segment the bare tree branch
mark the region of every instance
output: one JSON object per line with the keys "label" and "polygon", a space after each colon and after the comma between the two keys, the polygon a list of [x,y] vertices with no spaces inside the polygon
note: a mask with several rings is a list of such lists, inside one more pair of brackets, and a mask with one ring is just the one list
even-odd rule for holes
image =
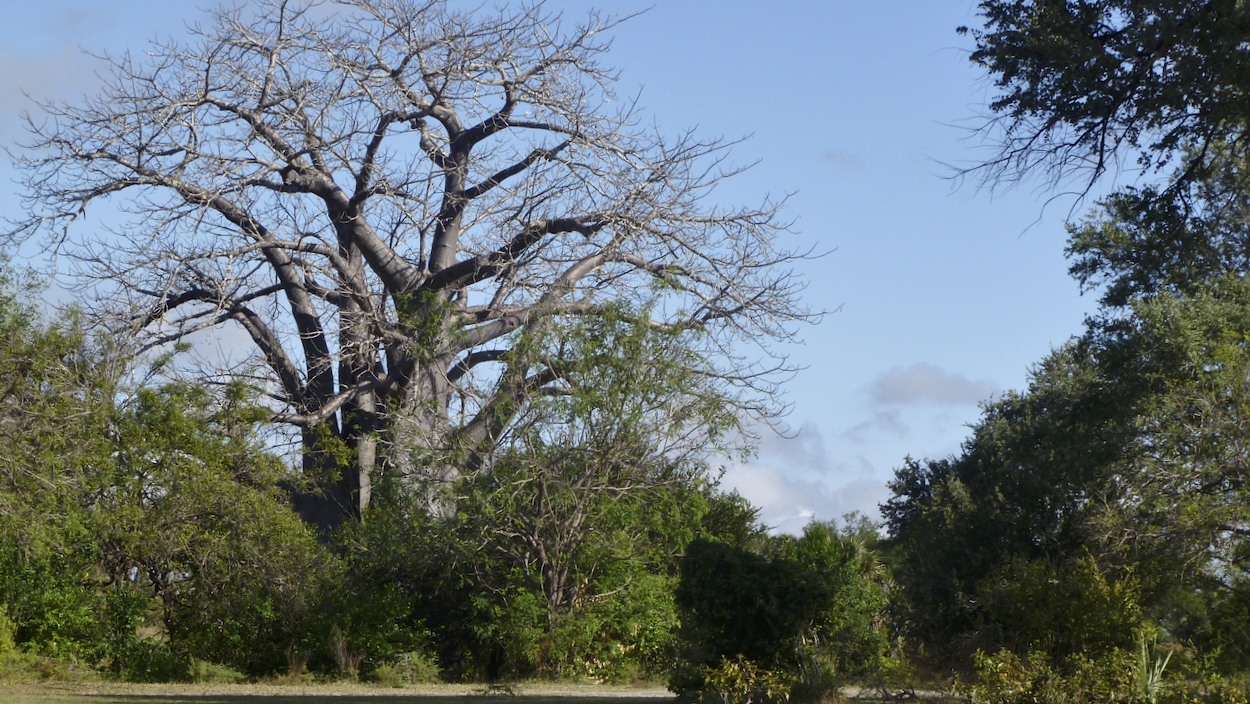
{"label": "bare tree branch", "polygon": [[[111,319],[138,324],[139,345],[162,345],[215,326],[239,326],[269,373],[275,421],[303,428],[307,462],[319,462],[316,444],[336,435],[356,452],[358,467],[305,501],[306,518],[329,529],[367,503],[370,471],[392,471],[415,490],[452,481],[462,468],[429,457],[454,457],[465,430],[491,408],[494,439],[500,439],[535,400],[561,394],[559,349],[540,361],[518,352],[567,321],[611,319],[685,338],[707,352],[690,358],[691,372],[722,387],[743,412],[769,416],[784,409],[776,384],[792,370],[771,345],[795,335],[795,324],[819,318],[798,300],[803,286],[789,265],[811,253],[786,250],[779,201],[728,209],[711,200],[716,185],[742,172],[727,161],[731,142],[642,130],[635,101],[613,100],[614,71],[602,65],[606,32],[622,19],[591,14],[578,25],[560,24],[539,6],[463,13],[442,0],[350,0],[339,13],[308,12],[311,4],[260,0],[244,10],[221,10],[189,43],[155,43],[147,53],[110,60],[99,92],[74,104],[44,104],[28,120],[29,142],[16,158],[25,174],[29,211],[7,234],[11,244],[43,236],[76,266],[85,284],[101,283],[99,305]],[[99,238],[76,239],[83,214],[105,202],[120,205],[127,221]]]}

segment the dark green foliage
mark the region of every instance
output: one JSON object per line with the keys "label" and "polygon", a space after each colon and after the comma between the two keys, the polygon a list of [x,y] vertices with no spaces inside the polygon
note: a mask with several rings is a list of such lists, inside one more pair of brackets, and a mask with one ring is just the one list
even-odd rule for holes
{"label": "dark green foliage", "polygon": [[[438,578],[460,593],[470,590],[469,602],[458,607],[475,627],[474,640],[474,668],[489,677],[528,675],[623,679],[632,671],[661,671],[676,622],[672,598],[675,558],[699,531],[709,503],[723,501],[711,486],[704,457],[715,448],[727,449],[725,439],[737,426],[735,399],[713,376],[703,374],[698,331],[656,331],[641,322],[650,315],[609,307],[599,316],[528,341],[527,355],[560,357],[565,392],[533,401],[511,426],[490,463],[455,486],[456,516],[435,526],[459,574]],[[732,529],[732,516],[720,521]]]}
{"label": "dark green foliage", "polygon": [[1211,280],[1184,298],[1168,291],[1134,303],[1128,314],[1093,321],[1085,338],[1055,353],[1035,370],[1029,391],[990,403],[960,456],[943,461],[909,462],[895,474],[894,497],[883,507],[890,532],[891,563],[903,597],[896,606],[915,651],[944,666],[967,667],[975,650],[1009,652],[1069,678],[1072,662],[1115,657],[1132,650],[1135,634],[1152,622],[1170,639],[1196,649],[1227,673],[1245,663],[1243,646],[1237,646],[1235,610],[1216,613],[1236,601],[1234,581],[1244,577],[1245,539],[1234,527],[1246,522],[1241,441],[1248,403],[1244,341],[1250,338],[1250,290],[1239,277]]}
{"label": "dark green foliage", "polygon": [[980,651],[973,657],[976,674],[972,683],[961,688],[974,704],[1034,704],[1041,701],[1050,704],[1076,704],[1080,702],[1115,702],[1148,704],[1133,697],[1133,661],[1124,651],[1116,651],[1094,659],[1081,654],[1072,655],[1057,665],[1045,653],[1031,653],[1021,656],[1005,648],[992,655]]}
{"label": "dark green foliage", "polygon": [[1218,669],[1226,673],[1241,673],[1250,672],[1250,629],[1245,628],[1250,621],[1250,586],[1243,578],[1230,589],[1215,590],[1214,598],[1202,599],[1203,612],[1190,608],[1187,613],[1199,615],[1189,625],[1192,631],[1191,641],[1200,644],[1204,652],[1218,654],[1215,664]]}
{"label": "dark green foliage", "polygon": [[762,550],[767,541],[767,534],[758,519],[759,509],[753,506],[735,490],[729,493],[712,492],[708,494],[707,510],[700,523],[700,532],[708,538],[734,547],[757,551]]}
{"label": "dark green foliage", "polygon": [[669,681],[672,690],[685,694],[706,689],[705,678],[723,673],[724,663],[742,661],[770,672],[785,673],[796,683],[796,696],[817,698],[844,681],[867,681],[879,675],[890,638],[883,621],[886,607],[885,570],[863,537],[840,531],[833,524],[811,523],[799,538],[783,537],[770,540],[766,555],[714,540],[703,539],[692,542],[681,562],[681,578],[675,595],[682,622],[679,664]]}
{"label": "dark green foliage", "polygon": [[1143,621],[1133,583],[1109,579],[1093,558],[1086,556],[1063,561],[1016,559],[985,578],[977,588],[979,631],[977,641],[993,648],[1004,648],[1017,653],[1039,653],[1057,666],[1073,655],[1105,656],[1118,649],[1130,650]]}
{"label": "dark green foliage", "polygon": [[[1048,584],[1080,583],[1084,559],[1108,580],[1109,588],[1133,584],[1143,617],[1162,626],[1168,637],[1221,657],[1230,669],[1245,660],[1228,636],[1230,623],[1213,617],[1216,604],[1225,603],[1245,574],[1247,504],[1244,483],[1247,388],[1246,340],[1250,338],[1250,290],[1243,276],[1244,181],[1236,160],[1223,153],[1202,178],[1139,199],[1134,193],[1117,195],[1104,212],[1105,220],[1073,231],[1074,271],[1086,285],[1107,284],[1102,315],[1090,320],[1085,335],[1049,357],[1033,373],[1029,390],[989,404],[960,456],[943,461],[909,462],[895,474],[894,497],[884,508],[892,540],[895,575],[907,596],[900,608],[915,642],[948,655],[1007,646],[1020,655],[1039,647],[1052,660],[1080,650],[1107,652],[1106,640],[1047,620],[1040,610],[1031,614],[993,607],[986,590],[1022,595],[1048,571]],[[1106,612],[1096,599],[1073,602],[1074,611]],[[1125,615],[1116,638],[1123,639],[1132,619]],[[1081,636],[1064,646],[1064,630]],[[1035,643],[1050,629],[1050,643]]]}
{"label": "dark green foliage", "polygon": [[[735,396],[701,368],[697,331],[657,332],[638,322],[639,316],[609,309],[591,323],[528,343],[527,355],[559,345],[567,391],[532,403],[499,444],[500,450],[450,488],[454,514],[434,516],[392,476],[378,475],[371,511],[335,534],[318,536],[291,510],[287,490],[306,480],[265,449],[258,430],[268,416],[247,386],[123,385],[129,366],[88,343],[72,321],[42,328],[30,314],[10,316],[9,350],[0,350],[0,372],[9,374],[7,454],[0,506],[0,602],[14,621],[17,646],[59,658],[78,658],[130,680],[218,679],[311,667],[325,675],[396,680],[399,664],[435,660],[448,679],[489,681],[534,676],[626,682],[670,671],[676,650],[678,557],[699,536],[779,556],[763,562],[782,567],[769,593],[794,594],[801,607],[775,645],[786,671],[851,671],[878,644],[881,589],[863,591],[855,550],[814,528],[799,541],[770,541],[755,520],[757,511],[738,495],[719,492],[704,460],[711,448],[729,451],[740,413]],[[158,379],[168,359],[150,369]]]}
{"label": "dark green foliage", "polygon": [[231,387],[218,405],[205,391],[177,386],[141,390],[118,415],[111,490],[96,503],[101,516],[100,540],[110,548],[102,566],[118,580],[132,578],[158,600],[163,626],[175,651],[253,673],[271,672],[285,663],[284,650],[311,629],[319,596],[334,575],[334,562],[307,528],[289,508],[277,485],[286,473],[279,459],[261,452],[252,433],[257,414],[247,406],[243,388]]}
{"label": "dark green foliage", "polygon": [[1192,661],[1176,650],[1166,648],[1142,638],[1135,647],[1127,650],[1118,649],[1096,656],[1076,653],[1056,663],[1042,653],[1017,654],[1005,649],[992,654],[979,652],[973,657],[975,674],[958,689],[974,704],[1084,704],[1090,702],[1104,702],[1120,704],[1246,704],[1247,692],[1244,684],[1212,672],[1201,661]]}
{"label": "dark green foliage", "polygon": [[[1116,195],[1098,221],[1073,230],[1072,253],[1081,257],[1074,268],[1085,284],[1106,282],[1105,304],[1125,310],[1105,325],[1107,350],[1118,350],[1126,370],[1150,379],[1154,392],[1136,420],[1139,434],[1134,444],[1138,459],[1122,479],[1132,496],[1099,527],[1102,533],[1126,547],[1146,586],[1171,615],[1166,621],[1172,634],[1211,653],[1220,653],[1223,666],[1236,669],[1247,665],[1246,651],[1230,633],[1241,629],[1238,619],[1218,605],[1234,603],[1246,574],[1246,540],[1239,528],[1247,519],[1245,483],[1247,410],[1246,342],[1250,327],[1250,292],[1245,281],[1248,183],[1239,146],[1217,143],[1210,148],[1204,169],[1181,174],[1166,192]],[[1162,589],[1156,574],[1184,574],[1185,589]]]}
{"label": "dark green foliage", "polygon": [[[28,509],[28,500],[44,506],[59,495],[63,512],[38,519],[26,515],[21,528],[5,532],[0,596],[18,624],[18,643],[56,657],[76,657],[109,666],[128,679],[183,678],[190,655],[257,673],[273,671],[283,664],[286,647],[317,628],[311,621],[319,595],[333,576],[333,561],[286,504],[275,485],[282,465],[256,448],[242,424],[247,412],[228,403],[221,410],[229,420],[214,419],[207,394],[172,385],[159,390],[142,390],[124,406],[110,410],[109,448],[96,465],[57,478],[63,484],[33,497],[20,491],[5,494],[15,512],[0,517],[5,526]],[[140,639],[141,628],[161,640]]]}
{"label": "dark green foliage", "polygon": [[262,450],[254,430],[265,414],[251,406],[243,386],[229,386],[217,398],[203,390],[177,385],[128,391],[118,382],[129,366],[106,341],[89,339],[72,313],[46,324],[29,301],[30,285],[8,281],[0,301],[0,566],[0,604],[16,625],[14,639],[21,648],[57,658],[72,658],[103,666],[128,679],[184,678],[190,655],[253,672],[269,672],[282,665],[287,644],[308,636],[312,612],[334,570],[332,559],[291,511],[278,485],[288,474],[282,463]]}
{"label": "dark green foliage", "polygon": [[979,4],[985,28],[973,31],[977,46],[970,59],[989,73],[1000,91],[989,106],[996,115],[990,124],[1003,149],[988,165],[993,176],[1013,178],[1037,171],[1059,180],[1080,169],[1092,178],[1118,165],[1124,150],[1136,151],[1144,165],[1169,165],[1179,156],[1199,170],[1211,144],[1238,141],[1250,116],[1250,49],[1243,40],[1250,34],[1250,10],[1238,0],[985,0]]}
{"label": "dark green foliage", "polygon": [[1104,482],[1128,457],[1134,399],[1141,391],[1131,383],[1113,384],[1100,375],[1087,343],[1076,343],[1057,351],[1034,370],[1028,394],[1010,394],[988,405],[959,457],[921,463],[909,459],[890,485],[894,495],[883,507],[892,553],[894,576],[907,598],[900,611],[914,637],[944,649],[955,646],[982,625],[976,612],[978,584],[1016,560],[1051,560],[1079,554],[1089,537],[1086,531],[1091,514],[1103,504]]}
{"label": "dark green foliage", "polygon": [[[626,681],[667,670],[670,643],[677,625],[672,593],[675,579],[669,534],[679,537],[696,529],[701,499],[681,500],[677,488],[648,495],[655,503],[649,512],[638,502],[622,500],[607,517],[620,523],[599,524],[566,559],[567,577],[576,583],[571,602],[551,604],[536,554],[527,562],[514,560],[498,542],[500,529],[483,524],[483,515],[466,510],[445,521],[403,508],[403,499],[384,490],[354,538],[350,592],[362,607],[344,609],[352,618],[346,637],[374,662],[386,662],[412,649],[436,654],[448,680],[491,681],[530,676],[592,678],[610,681]],[[668,501],[688,507],[691,527],[663,531],[679,515],[664,508]]]}
{"label": "dark green foliage", "polygon": [[702,539],[690,543],[681,562],[681,580],[675,594],[682,618],[682,639],[692,651],[686,656],[695,663],[709,665],[739,655],[770,669],[787,664],[795,642],[815,616],[824,595],[817,578],[790,560],[773,559],[719,542]]}
{"label": "dark green foliage", "polygon": [[[610,468],[585,466],[583,454],[539,454],[501,459],[473,482],[465,482],[469,500],[450,527],[467,578],[485,593],[475,599],[498,638],[515,640],[503,649],[511,653],[509,669],[553,676],[587,675],[610,676],[620,648],[628,649],[634,662],[654,664],[675,623],[671,600],[672,558],[692,535],[702,514],[703,499],[693,484],[699,477],[660,467],[644,473],[631,471],[615,476]],[[606,667],[606,672],[581,671]]]}
{"label": "dark green foliage", "polygon": [[1156,315],[1170,298],[1162,297],[1131,319],[1115,319],[1053,355],[1034,371],[1029,392],[1009,395],[987,406],[961,456],[944,461],[910,462],[896,472],[892,498],[885,506],[894,575],[904,597],[896,607],[914,644],[938,662],[965,663],[977,647],[992,652],[1005,647],[1021,655],[1035,651],[1057,663],[1074,654],[1100,654],[1127,647],[1145,617],[1164,624],[1180,635],[1181,624],[1202,612],[1191,597],[1207,579],[1190,567],[1209,544],[1211,533],[1182,535],[1178,523],[1169,534],[1149,527],[1142,515],[1160,478],[1150,474],[1151,456],[1164,449],[1164,436],[1150,429],[1143,419],[1165,420],[1174,414],[1156,415],[1170,385],[1192,378],[1192,363],[1180,342],[1194,317]]}
{"label": "dark green foliage", "polygon": [[864,533],[865,526],[851,523],[840,529],[833,523],[811,522],[797,540],[784,535],[780,540],[782,557],[817,579],[816,607],[801,640],[800,656],[802,680],[808,684],[817,683],[824,679],[866,681],[877,674],[888,644],[884,615],[888,604],[885,588],[887,575],[884,564],[877,558],[875,526],[869,534]]}
{"label": "dark green foliage", "polygon": [[88,339],[74,314],[44,324],[33,300],[39,288],[33,278],[6,268],[0,275],[0,606],[16,624],[15,639],[21,647],[54,657],[109,658],[126,649],[133,638],[123,630],[133,622],[136,608],[128,601],[129,586],[112,581],[96,567],[104,551],[95,538],[99,519],[90,509],[101,488],[95,477],[97,468],[110,466],[112,402],[119,367],[111,358],[109,349]]}
{"label": "dark green foliage", "polygon": [[1001,150],[981,168],[990,181],[1040,174],[1057,182],[1082,174],[1086,190],[1098,176],[1135,155],[1146,170],[1175,169],[1167,183],[1123,189],[1103,202],[1094,219],[1070,228],[1071,272],[1085,289],[1101,289],[1103,308],[1080,338],[1051,354],[1032,372],[1029,389],[989,403],[959,455],[942,461],[908,462],[896,472],[892,499],[883,507],[890,535],[890,559],[903,596],[896,608],[913,646],[943,664],[976,667],[983,689],[971,692],[976,701],[1155,701],[1159,691],[1137,686],[1149,669],[1131,655],[1155,627],[1175,652],[1197,653],[1209,671],[1244,667],[1244,649],[1230,632],[1244,629],[1236,599],[1246,574],[1246,437],[1250,393],[1246,352],[1250,331],[1246,218],[1245,131],[1250,119],[1250,6],[1239,0],[981,0],[984,27],[972,31],[977,45],[971,57],[999,87],[986,128]]}
{"label": "dark green foliage", "polygon": [[[12,538],[3,540],[0,556],[0,601],[16,625],[14,640],[25,649],[56,658],[76,658],[93,661],[127,655],[135,645],[134,633],[144,615],[148,603],[129,586],[100,583],[91,579],[93,567],[90,544],[85,552],[64,555],[22,545]],[[50,527],[29,522],[26,526],[31,532],[50,532]]]}
{"label": "dark green foliage", "polygon": [[[1146,188],[1139,190],[1129,190],[1111,196],[1103,206],[1106,218],[1070,227],[1069,257],[1075,259],[1070,272],[1087,289],[1103,288],[1102,304],[1114,308],[1127,307],[1134,301],[1165,293],[1184,295],[1195,293],[1208,281],[1247,269],[1249,264],[1250,233],[1245,230],[1247,206],[1244,202],[1219,204],[1236,212],[1194,212],[1200,204],[1178,189],[1162,193]],[[1240,183],[1235,196],[1242,200],[1249,191]],[[1198,183],[1187,186],[1192,189],[1206,184]]]}

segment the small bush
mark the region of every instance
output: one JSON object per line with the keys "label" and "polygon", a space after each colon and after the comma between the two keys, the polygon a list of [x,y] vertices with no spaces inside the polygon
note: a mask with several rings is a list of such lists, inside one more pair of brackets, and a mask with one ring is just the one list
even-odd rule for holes
{"label": "small bush", "polygon": [[100,674],[90,667],[76,661],[60,661],[49,657],[23,651],[19,649],[11,651],[7,656],[0,657],[0,682],[27,682],[36,680],[47,682],[80,682],[93,680]]}
{"label": "small bush", "polygon": [[16,651],[15,639],[16,625],[9,616],[6,607],[0,603],[0,662],[2,662]]}
{"label": "small bush", "polygon": [[315,679],[312,673],[307,672],[307,668],[310,658],[308,654],[298,650],[293,646],[288,646],[286,651],[287,669],[285,673],[271,677],[267,682],[274,685],[300,685],[312,683]]}
{"label": "small bush", "polygon": [[956,688],[973,704],[1083,704],[1095,702],[1113,704],[1248,704],[1245,685],[1230,681],[1217,674],[1198,671],[1184,673],[1168,671],[1167,655],[1160,656],[1144,639],[1136,656],[1127,650],[1115,650],[1095,658],[1080,654],[1068,656],[1059,667],[1053,667],[1047,655],[1039,651],[1022,658],[1006,649],[990,656],[979,650],[975,656],[976,682]]}
{"label": "small bush", "polygon": [[788,702],[793,684],[792,679],[783,673],[771,671],[759,667],[754,663],[740,656],[734,659],[722,659],[720,665],[714,668],[708,667],[703,668],[703,686],[698,692],[701,700],[714,696],[725,704],[749,704],[753,702]]}
{"label": "small bush", "polygon": [[1133,659],[1120,650],[1095,659],[1080,655],[1071,655],[1059,669],[1051,668],[1049,656],[1042,652],[1035,652],[1023,658],[1005,649],[993,655],[978,651],[974,657],[977,682],[960,688],[972,704],[1082,704],[1086,702],[1133,702],[1135,670]]}
{"label": "small bush", "polygon": [[329,647],[330,653],[336,665],[338,676],[343,679],[358,680],[360,666],[364,655],[351,651],[345,638],[340,628],[336,625],[332,631]]}
{"label": "small bush", "polygon": [[244,674],[225,666],[192,657],[188,667],[188,674],[192,681],[198,684],[228,684],[239,683],[247,678]]}
{"label": "small bush", "polygon": [[405,684],[428,684],[441,682],[441,670],[435,659],[422,652],[414,652],[403,653],[392,666],[399,680]]}
{"label": "small bush", "polygon": [[646,686],[648,677],[646,671],[641,665],[626,660],[619,663],[602,677],[601,681],[606,684],[616,685]]}
{"label": "small bush", "polygon": [[373,681],[382,686],[397,688],[403,688],[404,684],[396,668],[390,664],[384,663],[376,667],[372,675]]}
{"label": "small bush", "polygon": [[1063,562],[1017,560],[998,570],[981,582],[978,592],[981,620],[979,636],[988,649],[1005,648],[1017,653],[1042,651],[1049,657],[1051,666],[1056,668],[1070,655],[1087,654],[1097,657],[1114,651],[1131,649],[1143,620],[1135,583],[1117,581],[1108,577],[1091,556]]}
{"label": "small bush", "polygon": [[1159,700],[1160,704],[1247,704],[1248,699],[1246,685],[1239,685],[1218,675],[1213,675],[1197,679],[1181,680],[1168,683],[1165,687]]}
{"label": "small bush", "polygon": [[112,660],[108,668],[111,675],[123,681],[134,682],[166,682],[183,681],[190,675],[186,658],[174,652],[167,643],[148,640],[138,642],[125,653]]}

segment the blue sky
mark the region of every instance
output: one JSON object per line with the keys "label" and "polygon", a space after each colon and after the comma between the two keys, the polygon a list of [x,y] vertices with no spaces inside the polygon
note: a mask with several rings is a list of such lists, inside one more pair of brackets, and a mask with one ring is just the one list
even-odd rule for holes
{"label": "blue sky", "polygon": [[[939,457],[954,453],[979,414],[977,403],[1003,390],[1023,387],[1028,367],[1078,331],[1094,304],[1065,273],[1063,221],[1075,202],[1034,184],[995,193],[949,180],[948,164],[974,164],[988,147],[970,132],[994,90],[966,59],[970,40],[955,33],[956,26],[979,24],[973,0],[920,0],[820,2],[673,1],[553,2],[546,5],[574,20],[594,6],[609,14],[648,10],[617,28],[608,62],[621,69],[620,94],[641,93],[641,105],[660,128],[673,134],[694,126],[704,136],[751,137],[733,152],[738,163],[760,162],[717,193],[721,203],[758,203],[765,194],[791,194],[786,213],[795,220],[794,246],[834,250],[827,257],[804,265],[810,306],[838,311],[802,333],[806,343],[788,350],[805,371],[788,385],[792,437],[767,437],[749,465],[727,467],[726,480],[763,509],[764,521],[782,530],[798,531],[811,515],[825,520],[854,509],[874,515],[892,472],[906,457]],[[9,144],[22,138],[17,113],[28,105],[22,94],[69,99],[92,90],[100,63],[82,52],[143,52],[148,38],[184,35],[184,24],[202,18],[202,2],[140,0],[46,0],[21,4],[5,13],[11,29],[0,51],[0,141]],[[11,188],[0,196],[0,215],[18,216],[19,198]]]}

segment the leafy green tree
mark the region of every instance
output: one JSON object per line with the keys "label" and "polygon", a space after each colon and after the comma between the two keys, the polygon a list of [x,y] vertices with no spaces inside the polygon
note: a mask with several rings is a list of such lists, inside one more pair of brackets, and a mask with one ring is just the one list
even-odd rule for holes
{"label": "leafy green tree", "polygon": [[768,539],[766,529],[759,520],[760,509],[752,505],[734,489],[729,493],[709,492],[707,496],[708,508],[700,523],[700,536],[738,548],[761,552],[765,549]]}
{"label": "leafy green tree", "polygon": [[976,589],[978,642],[989,650],[1004,648],[1017,654],[1042,654],[1055,667],[1060,667],[1070,656],[1079,655],[1099,658],[1115,652],[1132,650],[1144,622],[1135,582],[1131,579],[1111,579],[1090,554],[1080,557],[1066,556],[1056,559],[1027,560],[1018,558],[999,568],[982,580]]}
{"label": "leafy green tree", "polygon": [[705,463],[712,448],[730,449],[738,418],[734,404],[697,356],[699,330],[656,330],[636,322],[648,314],[608,309],[572,329],[552,328],[529,342],[528,354],[561,358],[563,379],[546,398],[533,402],[499,442],[495,456],[479,471],[462,479],[448,498],[456,512],[445,519],[427,516],[399,491],[379,486],[379,513],[410,526],[401,540],[390,541],[375,515],[360,533],[370,547],[362,555],[395,556],[361,561],[371,582],[388,573],[417,598],[408,618],[425,625],[450,677],[591,676],[610,679],[663,670],[676,623],[672,595],[676,558],[692,538],[704,531],[703,520],[711,505],[726,507],[718,525],[745,533],[745,528],[733,525],[735,500],[718,494]]}
{"label": "leafy green tree", "polygon": [[[1243,571],[1245,540],[1236,529],[1245,520],[1240,455],[1245,344],[1250,327],[1250,292],[1241,278],[1225,276],[1194,285],[1187,296],[1166,289],[1092,321],[1085,337],[1056,352],[1034,370],[1029,390],[989,404],[960,456],[943,461],[909,462],[895,474],[894,497],[883,507],[890,533],[895,576],[906,598],[900,608],[915,639],[957,658],[975,648],[1039,648],[1057,661],[1074,652],[1124,646],[1133,631],[1133,608],[1113,609],[1097,594],[1125,594],[1144,617],[1163,626],[1171,637],[1211,650],[1231,625],[1210,618],[1215,602],[1224,603]],[[1042,605],[1057,598],[1069,602],[1068,613],[1088,613],[1087,622],[1113,617],[1119,627],[1103,636],[1054,621]],[[1047,583],[1056,591],[1035,591]]]}
{"label": "leafy green tree", "polygon": [[1069,227],[1068,257],[1073,260],[1070,272],[1086,290],[1102,290],[1101,302],[1107,308],[1118,309],[1162,293],[1185,295],[1199,292],[1206,282],[1250,269],[1250,232],[1246,231],[1250,207],[1250,175],[1246,174],[1245,159],[1233,145],[1221,143],[1210,145],[1203,168],[1176,174],[1166,187],[1127,188],[1106,198],[1093,218]]}
{"label": "leafy green tree", "polygon": [[[388,494],[382,486],[377,511],[354,533],[351,583],[354,595],[373,612],[383,610],[394,627],[388,643],[371,647],[373,652],[423,650],[437,655],[449,680],[494,680],[525,676],[589,676],[616,681],[662,671],[666,667],[667,647],[677,626],[673,602],[673,553],[697,527],[699,507],[705,501],[698,496],[683,497],[681,487],[657,488],[633,498],[600,497],[611,506],[593,513],[596,529],[578,539],[570,553],[555,556],[554,564],[571,582],[559,603],[552,605],[536,550],[532,549],[527,563],[520,547],[504,541],[506,529],[523,530],[523,516],[542,516],[513,505],[518,514],[510,518],[464,510],[451,519],[439,520],[403,508],[409,500]],[[512,497],[494,497],[493,508],[511,504]],[[532,476],[516,474],[518,484],[534,483]],[[353,627],[366,625],[362,617],[352,616]],[[347,635],[359,638],[360,629]]]}
{"label": "leafy green tree", "polygon": [[1220,650],[1230,663],[1250,664],[1250,653],[1229,633],[1240,629],[1239,621],[1214,617],[1218,604],[1233,605],[1245,584],[1250,536],[1243,530],[1248,518],[1244,437],[1250,404],[1245,378],[1248,371],[1246,342],[1250,337],[1250,289],[1240,276],[1226,276],[1209,282],[1205,289],[1187,297],[1160,296],[1135,308],[1133,335],[1139,339],[1137,346],[1154,348],[1174,360],[1178,372],[1167,379],[1137,420],[1136,460],[1119,478],[1129,499],[1111,507],[1100,527],[1105,538],[1128,549],[1144,574],[1165,572],[1191,589],[1172,596],[1185,621],[1168,623],[1176,635],[1212,650]]}
{"label": "leafy green tree", "polygon": [[[53,656],[107,664],[118,673],[133,678],[182,676],[189,655],[256,671],[275,670],[287,645],[308,635],[310,611],[331,572],[331,558],[290,510],[279,484],[291,478],[283,462],[263,451],[255,429],[268,413],[255,407],[243,386],[231,385],[216,399],[205,390],[178,385],[133,388],[123,381],[132,369],[128,358],[106,338],[88,337],[78,314],[71,312],[46,320],[37,302],[38,280],[7,269],[0,288],[0,608],[16,624],[15,639],[22,648]],[[140,638],[140,630],[160,635],[158,640]]]}
{"label": "leafy green tree", "polygon": [[831,523],[809,523],[801,537],[773,539],[763,555],[719,541],[703,539],[691,543],[681,562],[681,577],[676,594],[681,621],[680,660],[671,677],[669,686],[679,693],[699,692],[721,664],[739,659],[770,672],[785,673],[799,684],[796,695],[818,698],[847,680],[864,680],[877,673],[890,640],[884,617],[888,601],[882,564],[868,555],[861,537],[840,530]]}
{"label": "leafy green tree", "polygon": [[[999,89],[985,128],[1001,149],[980,170],[991,182],[1043,175],[1057,183],[1083,176],[1086,191],[1100,175],[1134,155],[1145,170],[1174,170],[1167,182],[1113,192],[1090,220],[1070,227],[1071,272],[1086,289],[1101,289],[1103,306],[1082,337],[1051,355],[1033,372],[1028,391],[990,403],[960,455],[945,461],[909,462],[898,471],[886,512],[896,576],[907,598],[903,610],[915,637],[932,646],[1010,648],[1023,658],[1037,648],[1055,664],[1096,651],[1115,661],[1138,617],[1159,624],[1168,636],[1212,653],[1236,651],[1218,615],[1234,614],[1243,526],[1240,463],[1242,359],[1247,327],[1245,130],[1250,116],[1245,36],[1250,36],[1250,8],[1238,0],[1193,3],[1186,0],[983,0],[972,60],[990,74]],[[1035,605],[1059,600],[1070,604],[1065,615]],[[1103,620],[1103,635],[1080,627]]]}
{"label": "leafy green tree", "polygon": [[819,693],[828,686],[849,680],[865,682],[878,675],[890,640],[885,617],[888,604],[887,571],[863,532],[864,526],[852,523],[840,528],[832,522],[812,522],[805,527],[803,535],[794,540],[782,538],[782,558],[819,577],[821,593],[819,606],[800,637],[799,658],[801,681]]}
{"label": "leafy green tree", "polygon": [[98,470],[111,462],[113,401],[124,366],[109,347],[85,334],[79,317],[71,312],[47,321],[38,300],[42,282],[30,274],[6,265],[0,272],[0,607],[15,624],[15,640],[22,648],[57,657],[75,657],[92,660],[116,655],[132,641],[134,620],[142,617],[143,605],[127,598],[128,586],[111,582],[98,566],[104,550],[96,539],[99,516],[92,511],[93,498],[107,489],[99,483]]}
{"label": "leafy green tree", "polygon": [[1212,559],[1223,566],[1217,571],[1231,578],[1239,569],[1230,561],[1243,541],[1236,527],[1245,521],[1240,513],[1242,449],[1244,347],[1250,324],[1250,299],[1245,286],[1247,201],[1250,195],[1243,159],[1232,145],[1214,145],[1204,173],[1161,194],[1115,196],[1099,219],[1074,229],[1070,251],[1081,257],[1073,269],[1084,285],[1107,284],[1106,306],[1130,312],[1104,324],[1125,359],[1133,359],[1139,375],[1153,375],[1157,392],[1139,418],[1137,448],[1140,459],[1123,479],[1134,491],[1133,510],[1119,522],[1121,538],[1136,546],[1170,553],[1172,559],[1201,565]]}
{"label": "leafy green tree", "polygon": [[990,178],[1011,180],[1041,173],[1058,182],[1081,173],[1091,182],[1109,169],[1116,169],[1122,158],[1136,156],[1145,167],[1171,167],[1180,161],[1183,182],[1200,175],[1214,146],[1241,144],[1250,113],[1246,67],[1250,54],[1244,40],[1250,33],[1250,9],[1240,0],[982,0],[979,5],[985,26],[971,31],[977,43],[970,60],[990,74],[1001,93],[994,97],[985,129],[999,142],[1000,152],[982,167]]}
{"label": "leafy green tree", "polygon": [[204,389],[174,384],[158,388],[143,388],[118,411],[107,491],[97,498],[92,509],[100,514],[97,539],[105,549],[101,565],[115,580],[133,582],[159,604],[161,628],[176,653],[257,673],[271,672],[284,665],[287,647],[307,648],[310,637],[325,638],[329,629],[315,624],[326,616],[315,612],[324,593],[336,577],[337,563],[291,510],[280,486],[289,473],[280,459],[263,451],[255,429],[268,412],[251,404],[248,390],[235,383],[216,399]]}
{"label": "leafy green tree", "polygon": [[684,657],[697,665],[713,665],[722,659],[740,656],[770,669],[787,667],[796,641],[815,614],[821,592],[813,577],[789,561],[768,557],[718,542],[701,539],[690,543],[681,562],[681,579],[676,595],[682,619],[682,641],[689,650]]}
{"label": "leafy green tree", "polygon": [[908,460],[891,483],[892,496],[883,507],[895,576],[906,598],[899,608],[913,638],[941,649],[956,648],[978,629],[978,583],[1015,560],[1062,560],[1081,553],[1090,543],[1092,516],[1117,495],[1109,479],[1130,457],[1136,399],[1146,392],[1130,378],[1118,384],[1103,375],[1091,340],[1074,342],[1055,352],[1033,370],[1027,393],[1009,393],[988,405],[959,457],[923,462]]}

